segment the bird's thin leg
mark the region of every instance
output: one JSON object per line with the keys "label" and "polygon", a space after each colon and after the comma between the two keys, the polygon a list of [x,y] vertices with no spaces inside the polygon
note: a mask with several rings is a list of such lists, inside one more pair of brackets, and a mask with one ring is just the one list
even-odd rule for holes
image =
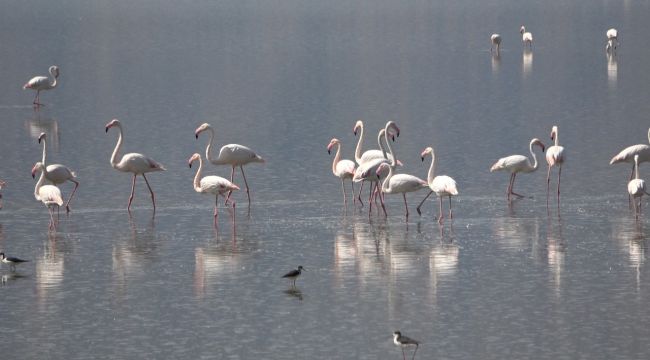
{"label": "bird's thin leg", "polygon": [[548,166],[547,177],[547,194],[546,199],[547,207],[548,209],[549,201],[550,181],[551,167],[550,163]]}
{"label": "bird's thin leg", "polygon": [[427,198],[434,192],[430,190],[428,194],[425,197],[419,204],[416,209],[419,215],[421,215],[421,207],[424,203]]}
{"label": "bird's thin leg", "polygon": [[134,174],[132,182],[132,188],[128,203],[127,209],[130,214],[130,207],[134,197],[134,192],[136,180],[137,175],[135,174]]}
{"label": "bird's thin leg", "polygon": [[75,180],[69,180],[71,181],[75,184],[74,188],[69,198],[66,203],[66,213],[69,213],[70,211],[69,204],[77,189],[79,185],[79,182]]}
{"label": "bird's thin leg", "polygon": [[358,200],[361,206],[362,208],[363,206],[361,195],[363,189],[364,183],[362,180],[360,188],[357,195]]}
{"label": "bird's thin leg", "polygon": [[415,356],[419,347],[419,344],[416,344],[416,348],[413,354],[412,360],[416,359],[415,358]]}
{"label": "bird's thin leg", "polygon": [[[230,182],[233,183],[234,179],[235,166],[233,164],[231,172]],[[232,189],[228,194],[225,200],[224,204],[227,205],[229,200],[232,193]]]}
{"label": "bird's thin leg", "polygon": [[213,216],[213,224],[216,229],[217,228],[218,212],[218,199],[219,195],[217,193],[215,200],[215,204]]}
{"label": "bird's thin leg", "polygon": [[156,207],[155,200],[155,196],[153,191],[149,184],[147,179],[145,175],[146,174],[142,174],[142,178],[143,177],[150,192],[153,205],[153,209],[155,214]]}
{"label": "bird's thin leg", "polygon": [[347,206],[346,189],[345,191],[344,179],[342,178],[341,178],[341,182],[343,194],[344,202],[344,206]]}
{"label": "bird's thin leg", "polygon": [[511,189],[511,194],[515,195],[516,196],[523,198],[524,196],[520,194],[514,192],[514,185],[516,176],[516,172],[515,174],[514,172],[513,177]]}
{"label": "bird's thin leg", "polygon": [[354,186],[354,182],[351,178],[351,184],[352,190],[351,195],[353,199],[353,204],[356,205],[356,199],[354,195],[355,193]]}
{"label": "bird's thin leg", "polygon": [[444,215],[443,217],[442,200],[442,196],[439,196],[439,216],[438,220],[439,224],[442,224],[443,219]]}
{"label": "bird's thin leg", "polygon": [[40,90],[37,90],[37,92],[33,102],[33,104],[38,106],[39,104],[40,106],[40,100],[39,96],[40,94]]}
{"label": "bird's thin leg", "polygon": [[[632,196],[629,193],[628,195],[628,204],[629,208],[632,208],[632,204],[633,200]],[[635,165],[633,165],[632,168],[628,182],[632,180],[634,175]]]}
{"label": "bird's thin leg", "polygon": [[403,198],[405,206],[406,220],[408,220],[409,213],[407,203],[406,197],[406,193],[403,193]]}
{"label": "bird's thin leg", "polygon": [[512,186],[514,175],[514,173],[511,173],[509,180],[509,181],[506,192],[507,199],[510,200],[510,198]]}
{"label": "bird's thin leg", "polygon": [[401,346],[403,356],[403,360],[405,360],[405,357],[404,348],[405,347]]}
{"label": "bird's thin leg", "polygon": [[251,202],[250,192],[249,188],[245,175],[243,167],[243,165],[240,165],[240,169],[243,177],[246,188],[246,189],[248,200],[249,208],[251,204]]}
{"label": "bird's thin leg", "polygon": [[55,227],[54,223],[53,212],[51,208],[49,206],[48,208],[48,212],[50,216],[50,220],[49,227],[47,228],[51,229]]}
{"label": "bird's thin leg", "polygon": [[561,164],[559,167],[558,178],[557,193],[557,197],[558,205],[559,207],[560,197],[560,189],[561,173],[562,167]]}
{"label": "bird's thin leg", "polygon": [[387,213],[384,201],[383,191],[379,190],[379,182],[377,182],[377,185],[376,185],[379,191],[380,203],[385,216],[386,217],[387,217]]}
{"label": "bird's thin leg", "polygon": [[452,204],[452,202],[451,195],[448,196],[449,200],[449,213],[450,219],[453,219]]}
{"label": "bird's thin leg", "polygon": [[369,206],[369,216],[372,212],[372,195],[375,187],[375,183],[376,182],[372,181],[370,183],[370,193],[368,202]]}

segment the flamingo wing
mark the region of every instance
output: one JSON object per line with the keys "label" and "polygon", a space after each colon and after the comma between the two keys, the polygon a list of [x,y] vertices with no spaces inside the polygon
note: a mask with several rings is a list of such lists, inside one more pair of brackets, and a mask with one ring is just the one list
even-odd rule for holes
{"label": "flamingo wing", "polygon": [[639,163],[644,162],[650,161],[650,146],[645,144],[636,144],[628,147],[624,149],[612,158],[609,165],[623,162],[634,163],[634,155],[639,155]]}
{"label": "flamingo wing", "polygon": [[60,190],[58,187],[51,185],[44,185],[40,187],[37,200],[39,200],[48,206],[56,204],[60,206],[63,205],[63,201]]}
{"label": "flamingo wing", "polygon": [[636,197],[642,196],[646,192],[646,188],[645,181],[642,179],[632,179],[628,184],[628,192],[631,196]]}
{"label": "flamingo wing", "polygon": [[395,174],[390,179],[389,188],[391,189],[391,193],[406,193],[416,191],[428,187],[428,183],[424,180],[412,175],[408,174]]}
{"label": "flamingo wing", "polygon": [[67,167],[61,164],[52,164],[47,166],[47,173],[46,178],[52,182],[56,184],[62,183],[70,179],[76,179],[76,173],[72,171]]}
{"label": "flamingo wing", "polygon": [[350,178],[354,176],[356,165],[353,161],[344,159],[339,161],[336,166],[336,176],[343,177],[350,177]]}
{"label": "flamingo wing", "polygon": [[205,176],[200,181],[200,185],[201,191],[199,191],[203,193],[218,194],[222,194],[229,191],[234,190],[238,190],[239,188],[228,180],[222,177],[216,176]]}
{"label": "flamingo wing", "polygon": [[430,189],[440,196],[443,195],[458,195],[457,185],[456,181],[452,178],[448,176],[444,175],[440,175],[435,177],[429,186]]}
{"label": "flamingo wing", "polygon": [[243,165],[252,162],[264,162],[263,158],[256,153],[251,149],[245,146],[237,144],[229,144],[223,146],[220,150],[218,158],[218,162],[222,164],[239,165]]}
{"label": "flamingo wing", "polygon": [[501,158],[490,168],[490,172],[502,170],[506,170],[512,172],[520,171],[526,167],[529,163],[528,158],[522,155],[513,155]]}
{"label": "flamingo wing", "polygon": [[371,178],[377,176],[377,170],[382,163],[389,163],[384,157],[380,159],[375,159],[365,163],[363,163],[356,169],[353,177],[353,181],[357,182],[367,180],[375,181],[377,179]]}
{"label": "flamingo wing", "polygon": [[23,89],[30,89],[41,90],[49,86],[50,85],[50,81],[48,77],[42,76],[36,76],[29,80],[23,87]]}
{"label": "flamingo wing", "polygon": [[166,170],[161,164],[152,159],[147,157],[142,154],[136,153],[129,153],[125,154],[117,165],[117,168],[122,171],[135,173],[136,174],[141,174],[154,171],[161,171]]}

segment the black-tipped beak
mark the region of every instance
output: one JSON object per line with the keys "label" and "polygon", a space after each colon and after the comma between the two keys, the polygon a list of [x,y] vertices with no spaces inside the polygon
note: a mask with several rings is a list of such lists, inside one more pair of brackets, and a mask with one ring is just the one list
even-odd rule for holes
{"label": "black-tipped beak", "polygon": [[110,127],[106,127],[105,130],[106,134],[108,132],[109,128]]}
{"label": "black-tipped beak", "polygon": [[195,138],[198,139],[199,135],[197,134],[195,134]]}
{"label": "black-tipped beak", "polygon": [[357,134],[357,132],[355,129],[353,132],[354,136],[358,135]]}
{"label": "black-tipped beak", "polygon": [[328,150],[328,154],[331,154],[331,150],[329,148]]}
{"label": "black-tipped beak", "polygon": [[391,138],[394,143],[395,140],[395,135],[391,135]]}
{"label": "black-tipped beak", "polygon": [[32,173],[32,178],[35,179],[35,173]]}
{"label": "black-tipped beak", "polygon": [[423,157],[422,155],[421,160],[424,161],[425,159],[424,155]]}
{"label": "black-tipped beak", "polygon": [[41,138],[39,138],[38,141],[39,145],[41,142]]}
{"label": "black-tipped beak", "polygon": [[192,166],[192,163],[189,163],[189,168],[193,167]]}

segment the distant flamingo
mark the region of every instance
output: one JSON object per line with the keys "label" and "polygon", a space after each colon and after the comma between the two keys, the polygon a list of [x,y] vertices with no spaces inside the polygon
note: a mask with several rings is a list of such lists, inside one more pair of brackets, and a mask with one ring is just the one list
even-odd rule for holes
{"label": "distant flamingo", "polygon": [[59,69],[57,65],[52,65],[49,69],[49,73],[53,79],[45,76],[38,76],[34,77],[27,82],[23,87],[23,89],[29,89],[36,90],[37,92],[33,102],[34,105],[40,106],[40,91],[54,89],[57,85],[57,80],[59,76]]}
{"label": "distant flamingo", "polygon": [[[230,165],[232,168],[230,181],[233,182],[234,178],[235,168],[239,166],[245,183],[249,206],[250,208],[251,200],[249,186],[242,166],[252,162],[259,163],[264,163],[265,161],[262,157],[249,148],[245,146],[237,144],[230,144],[222,146],[218,156],[216,159],[212,157],[211,152],[215,133],[210,124],[204,123],[195,130],[195,136],[197,140],[200,133],[206,131],[210,131],[210,139],[206,149],[206,159],[215,165]],[[226,199],[226,203],[229,201],[232,191],[230,191]]]}
{"label": "distant flamingo", "polygon": [[46,160],[47,147],[46,142],[46,133],[41,133],[38,139],[38,142],[43,144],[42,161],[41,161],[45,167],[44,174],[46,179],[56,185],[64,183],[66,181],[70,181],[74,183],[74,188],[69,198],[66,203],[66,212],[70,212],[69,204],[79,185],[79,183],[76,179],[76,173],[72,171],[67,167],[61,164],[53,164],[47,165]]}
{"label": "distant flamingo", "polygon": [[32,177],[35,178],[36,171],[41,171],[41,174],[35,186],[34,194],[35,198],[43,203],[47,207],[50,216],[49,229],[56,229],[56,223],[53,216],[53,207],[60,207],[63,203],[61,193],[58,187],[54,185],[44,185],[45,179],[44,173],[45,167],[41,162],[37,162],[32,169]]}
{"label": "distant flamingo", "polygon": [[332,164],[332,170],[333,174],[341,179],[341,183],[343,191],[344,199],[344,204],[347,204],[347,200],[344,182],[345,179],[350,179],[352,186],[352,195],[355,202],[356,200],[354,197],[354,183],[352,179],[354,175],[356,165],[353,161],[345,159],[341,159],[341,144],[339,140],[333,137],[327,147],[328,153],[332,153],[331,152],[332,147],[337,146],[337,150]]}
{"label": "distant flamingo", "polygon": [[[239,190],[239,187],[226,179],[218,176],[206,176],[201,178],[202,167],[203,163],[200,154],[194,153],[188,161],[190,169],[193,162],[197,160],[199,161],[199,165],[193,183],[194,190],[199,193],[211,194],[215,195],[214,222],[215,227],[217,226],[218,208],[217,210],[219,194],[226,199],[225,193],[235,190]],[[233,211],[235,207],[235,202],[231,200]]]}
{"label": "distant flamingo", "polygon": [[509,201],[512,194],[523,198],[522,195],[515,193],[513,189],[516,175],[520,172],[525,173],[535,172],[538,166],[536,155],[533,151],[533,146],[535,145],[539,146],[544,153],[545,146],[539,139],[535,138],[530,141],[529,149],[534,161],[532,165],[527,157],[522,155],[512,155],[507,157],[501,158],[490,168],[490,172],[504,170],[511,173],[506,195]]}
{"label": "distant flamingo", "polygon": [[551,133],[551,140],[554,141],[554,145],[549,147],[546,151],[546,160],[548,165],[547,180],[547,207],[548,205],[550,185],[550,178],[551,170],[553,166],[557,165],[559,169],[558,174],[557,201],[559,207],[560,191],[560,182],[562,166],[565,160],[564,147],[559,145],[558,134],[558,127],[553,125]]}
{"label": "distant flamingo", "polygon": [[[635,215],[638,219],[638,214],[642,209],[641,199],[644,194],[650,195],[646,190],[645,180],[639,178],[638,161],[640,155],[634,155],[635,169],[635,178],[629,181],[628,186],[628,192],[630,196],[635,200],[633,200]],[[639,199],[637,207],[637,198]]]}
{"label": "distant flamingo", "polygon": [[105,126],[106,133],[111,127],[117,127],[119,130],[119,136],[110,160],[111,166],[120,171],[133,173],[132,188],[128,203],[127,209],[130,213],[130,208],[134,195],[135,184],[137,175],[142,175],[150,192],[153,205],[154,214],[156,209],[154,192],[151,188],[145,175],[145,173],[157,171],[162,171],[166,170],[162,165],[154,160],[139,153],[128,153],[122,156],[121,161],[117,161],[118,154],[121,148],[123,140],[123,133],[122,126],[119,120],[114,119]]}
{"label": "distant flamingo", "polygon": [[494,47],[495,49],[496,47],[496,52],[499,53],[501,41],[502,40],[500,34],[496,34],[496,33],[491,35],[491,47],[490,51],[492,52]]}
{"label": "distant flamingo", "polygon": [[[639,155],[638,163],[646,162],[650,161],[650,145],[644,144],[636,144],[638,145],[633,145],[626,148],[621,151],[610,160],[610,165],[623,162],[632,163],[632,170],[629,179],[631,180],[634,174],[635,165],[634,164],[634,156]],[[648,140],[650,144],[650,127],[648,130]]]}
{"label": "distant flamingo", "polygon": [[606,34],[607,40],[606,48],[606,52],[611,52],[615,53],[616,50],[619,43],[618,40],[617,30],[614,28],[610,28],[612,29],[607,30]]}
{"label": "distant flamingo", "polygon": [[438,222],[442,223],[443,218],[442,203],[443,196],[447,196],[449,200],[449,213],[450,219],[453,219],[453,214],[451,204],[451,196],[456,196],[458,193],[456,181],[452,178],[446,175],[434,176],[435,168],[435,154],[432,147],[426,147],[421,154],[422,161],[424,161],[426,155],[431,155],[431,164],[428,173],[427,181],[430,191],[417,207],[418,214],[422,214],[420,208],[428,197],[435,192],[439,199],[439,215]]}
{"label": "distant flamingo", "polygon": [[532,46],[533,38],[532,33],[526,31],[525,25],[524,27],[523,24],[520,28],[520,32],[522,35],[522,41],[524,44],[524,46],[528,45],[532,50]]}

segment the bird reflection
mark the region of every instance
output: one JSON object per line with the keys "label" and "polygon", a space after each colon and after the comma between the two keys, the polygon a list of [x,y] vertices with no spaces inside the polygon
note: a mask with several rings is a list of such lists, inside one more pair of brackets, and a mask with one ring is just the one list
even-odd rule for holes
{"label": "bird reflection", "polygon": [[524,76],[526,76],[530,73],[532,69],[533,59],[533,54],[532,50],[528,49],[524,49],[522,57],[522,67]]}
{"label": "bird reflection", "polygon": [[497,73],[499,69],[501,60],[499,51],[495,51],[497,52],[492,52],[491,61],[492,72],[495,73]]}
{"label": "bird reflection", "polygon": [[369,279],[375,279],[380,277],[387,252],[388,233],[386,223],[375,225],[366,221],[359,221],[353,225],[353,242],[356,246],[356,253],[358,257],[359,278],[362,283]]}
{"label": "bird reflection", "polygon": [[508,217],[497,217],[493,223],[493,230],[496,240],[504,249],[511,250],[519,250],[526,246],[530,240],[533,245],[539,243],[539,219],[535,218],[520,218],[513,214]]}
{"label": "bird reflection", "polygon": [[357,249],[353,235],[349,235],[341,231],[340,233],[336,234],[334,241],[334,250],[335,272],[337,280],[341,280],[342,277],[348,276],[351,274],[356,274],[355,265],[356,267]]}
{"label": "bird reflection", "polygon": [[12,272],[7,274],[3,274],[0,278],[0,286],[7,286],[11,283],[10,282],[22,279],[25,279],[29,277],[16,272]]}
{"label": "bird reflection", "polygon": [[117,296],[116,298],[120,298],[124,296],[127,288],[128,281],[144,273],[143,268],[157,256],[158,250],[153,218],[148,219],[147,223],[144,229],[138,229],[135,220],[129,215],[130,234],[128,238],[123,237],[113,246],[112,255],[113,286]]}
{"label": "bird reflection", "polygon": [[284,293],[291,297],[297,298],[297,299],[301,301],[303,300],[303,296],[302,291],[295,287],[292,287],[292,288],[285,290],[284,289]]}
{"label": "bird reflection", "polygon": [[624,219],[614,224],[613,230],[613,237],[618,240],[622,250],[629,254],[629,265],[636,270],[637,290],[640,290],[640,270],[645,261],[647,249],[647,244],[643,227],[643,223],[629,219]]}
{"label": "bird reflection", "polygon": [[48,304],[51,296],[50,291],[58,289],[62,283],[64,270],[64,258],[62,252],[60,255],[57,251],[57,245],[63,236],[54,232],[48,232],[48,238],[45,244],[43,256],[35,261],[37,297],[39,306],[43,307]]}
{"label": "bird reflection", "polygon": [[565,262],[566,252],[566,244],[562,232],[563,226],[560,220],[555,228],[550,222],[547,229],[547,262],[552,276],[553,286],[557,295],[560,295],[561,291],[562,276]]}
{"label": "bird reflection", "polygon": [[30,137],[37,141],[41,133],[47,133],[48,144],[54,152],[58,151],[59,147],[59,133],[58,124],[57,120],[53,118],[43,117],[37,111],[32,118],[26,120],[25,125]]}
{"label": "bird reflection", "polygon": [[611,53],[607,53],[607,65],[608,83],[611,87],[615,88],[615,87],[617,83],[617,57]]}

